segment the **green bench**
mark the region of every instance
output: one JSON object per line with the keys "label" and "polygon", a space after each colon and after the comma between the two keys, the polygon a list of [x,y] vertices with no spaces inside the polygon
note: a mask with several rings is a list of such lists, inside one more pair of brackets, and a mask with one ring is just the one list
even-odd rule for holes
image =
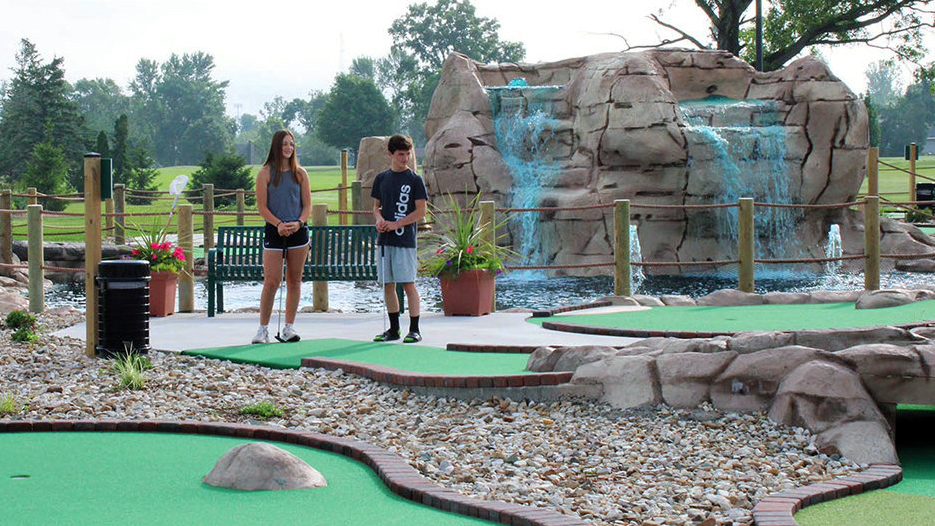
{"label": "green bench", "polygon": [[[303,281],[374,281],[378,279],[377,270],[376,243],[377,233],[373,225],[323,226],[309,226],[310,250],[303,272]],[[228,282],[263,281],[262,259],[264,226],[223,226],[218,229],[217,244],[208,251],[208,272],[207,279],[208,299],[207,316],[211,317],[223,311],[223,283]]]}

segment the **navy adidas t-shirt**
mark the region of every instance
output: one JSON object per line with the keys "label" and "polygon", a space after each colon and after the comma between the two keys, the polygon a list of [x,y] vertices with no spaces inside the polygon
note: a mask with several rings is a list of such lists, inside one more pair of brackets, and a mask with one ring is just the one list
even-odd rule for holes
{"label": "navy adidas t-shirt", "polygon": [[[387,170],[377,175],[373,183],[371,197],[380,201],[381,205],[381,216],[388,221],[395,221],[402,218],[416,210],[416,200],[427,200],[427,192],[422,178],[408,169],[402,172]],[[416,248],[416,224],[412,223],[391,232],[381,233],[377,242],[381,245]]]}

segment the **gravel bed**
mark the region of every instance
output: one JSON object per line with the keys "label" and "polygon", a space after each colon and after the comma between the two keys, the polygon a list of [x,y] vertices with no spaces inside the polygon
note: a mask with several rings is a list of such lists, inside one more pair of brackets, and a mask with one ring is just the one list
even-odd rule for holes
{"label": "gravel bed", "polygon": [[[818,453],[807,430],[773,424],[762,414],[721,413],[708,405],[692,410],[678,410],[663,406],[649,410],[622,411],[594,401],[524,402],[496,399],[464,401],[416,395],[338,371],[280,370],[166,353],[152,353],[145,389],[137,391],[116,390],[116,378],[103,360],[85,357],[80,340],[48,336],[50,332],[81,320],[83,313],[72,308],[55,308],[40,317],[43,334],[39,343],[28,346],[11,341],[5,329],[0,336],[0,400],[11,395],[29,407],[13,415],[0,415],[0,419],[74,419],[87,418],[180,419],[254,423],[300,429],[365,440],[399,454],[422,473],[442,485],[475,497],[550,507],[566,513],[576,513],[593,525],[751,525],[753,504],[770,493],[860,471],[860,466]],[[240,407],[262,401],[272,401],[284,409],[284,416],[261,422],[239,414]]]}

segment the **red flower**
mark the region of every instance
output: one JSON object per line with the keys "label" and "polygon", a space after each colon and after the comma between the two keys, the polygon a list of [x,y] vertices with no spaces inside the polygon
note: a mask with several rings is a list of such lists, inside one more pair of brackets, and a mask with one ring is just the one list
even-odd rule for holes
{"label": "red flower", "polygon": [[138,248],[134,248],[130,250],[132,255],[136,255],[140,254],[140,250]]}
{"label": "red flower", "polygon": [[440,253],[444,252],[444,248],[441,247],[437,249],[436,254],[442,254]]}
{"label": "red flower", "polygon": [[468,245],[465,252],[470,253],[473,251],[473,245]]}

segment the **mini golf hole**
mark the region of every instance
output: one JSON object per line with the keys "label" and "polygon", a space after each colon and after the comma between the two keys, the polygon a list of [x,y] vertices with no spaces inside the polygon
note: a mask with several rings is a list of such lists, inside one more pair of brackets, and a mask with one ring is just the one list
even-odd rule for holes
{"label": "mini golf hole", "polygon": [[16,480],[22,480],[30,478],[30,475],[26,474],[18,474],[10,477],[11,479]]}

